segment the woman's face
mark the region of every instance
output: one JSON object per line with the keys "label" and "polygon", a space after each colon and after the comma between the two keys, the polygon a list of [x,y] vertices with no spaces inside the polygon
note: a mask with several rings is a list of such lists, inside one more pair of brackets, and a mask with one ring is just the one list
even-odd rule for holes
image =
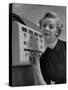
{"label": "woman's face", "polygon": [[57,23],[56,19],[50,18],[45,18],[47,19],[43,20],[42,25],[42,29],[41,27],[43,35],[45,39],[47,42],[51,42],[55,41],[57,37],[56,38],[57,28]]}

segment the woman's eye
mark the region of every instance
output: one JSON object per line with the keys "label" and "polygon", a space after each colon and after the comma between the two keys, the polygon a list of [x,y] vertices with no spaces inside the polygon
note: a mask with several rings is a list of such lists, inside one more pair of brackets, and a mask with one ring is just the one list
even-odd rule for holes
{"label": "woman's eye", "polygon": [[52,26],[52,25],[48,27],[51,29],[55,28],[55,26]]}
{"label": "woman's eye", "polygon": [[43,27],[46,27],[48,25],[44,24],[43,23]]}

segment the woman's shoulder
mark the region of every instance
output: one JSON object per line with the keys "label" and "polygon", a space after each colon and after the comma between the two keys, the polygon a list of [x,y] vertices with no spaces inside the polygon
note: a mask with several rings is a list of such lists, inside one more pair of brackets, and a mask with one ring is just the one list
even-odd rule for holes
{"label": "woman's shoulder", "polygon": [[58,39],[60,40],[58,40],[60,45],[61,44],[62,44],[66,46],[66,41]]}
{"label": "woman's shoulder", "polygon": [[59,40],[58,43],[60,47],[60,48],[64,48],[66,51],[66,41],[62,40]]}
{"label": "woman's shoulder", "polygon": [[66,44],[66,41],[58,39],[59,42]]}

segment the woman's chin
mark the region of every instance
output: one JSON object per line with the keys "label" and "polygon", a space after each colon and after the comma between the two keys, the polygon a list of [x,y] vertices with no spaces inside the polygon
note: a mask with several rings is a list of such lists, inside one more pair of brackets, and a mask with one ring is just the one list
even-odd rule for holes
{"label": "woman's chin", "polygon": [[47,40],[51,38],[47,35],[48,36],[44,36],[44,39],[48,39]]}
{"label": "woman's chin", "polygon": [[44,38],[46,42],[51,42],[52,40],[48,35],[47,37],[45,36]]}

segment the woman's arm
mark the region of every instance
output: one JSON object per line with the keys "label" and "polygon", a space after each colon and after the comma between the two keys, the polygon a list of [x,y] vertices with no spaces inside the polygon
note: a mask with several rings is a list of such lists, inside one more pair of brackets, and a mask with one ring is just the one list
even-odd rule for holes
{"label": "woman's arm", "polygon": [[40,68],[40,65],[39,58],[40,60],[39,55],[35,54],[31,56],[31,61],[33,69],[35,81],[36,86],[37,85],[46,85],[46,83],[43,78]]}
{"label": "woman's arm", "polygon": [[46,85],[46,83],[43,78],[40,68],[40,65],[36,67],[35,66],[33,67],[35,80],[35,84],[38,85]]}

